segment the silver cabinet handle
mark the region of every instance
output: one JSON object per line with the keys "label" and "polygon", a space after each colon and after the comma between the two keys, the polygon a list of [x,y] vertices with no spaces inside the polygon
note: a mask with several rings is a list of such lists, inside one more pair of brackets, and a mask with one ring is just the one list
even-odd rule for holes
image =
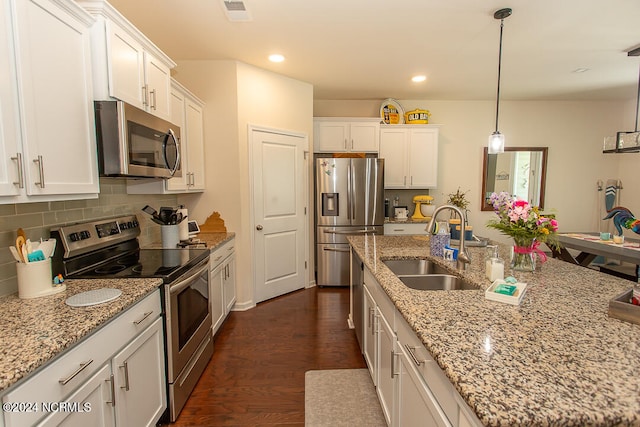
{"label": "silver cabinet handle", "polygon": [[419,366],[426,362],[425,361],[421,361],[417,359],[417,357],[414,352],[414,350],[418,347],[412,347],[407,344],[404,345],[404,346],[414,363],[418,366]]}
{"label": "silver cabinet handle", "polygon": [[152,89],[150,92],[151,108],[151,109],[156,110],[156,89]]}
{"label": "silver cabinet handle", "polygon": [[37,159],[34,159],[33,162],[38,164],[38,166],[40,181],[35,183],[35,185],[42,187],[40,188],[45,188],[44,170],[43,163],[43,159],[42,155],[38,155]]}
{"label": "silver cabinet handle", "polygon": [[112,405],[110,406],[115,407],[116,403],[115,398],[115,393],[114,376],[115,375],[111,374],[109,379],[108,379],[104,381],[110,382],[110,384],[111,400],[106,402],[106,403]]}
{"label": "silver cabinet handle", "polygon": [[263,226],[259,224],[259,225],[256,226],[256,230],[261,231],[263,230]]}
{"label": "silver cabinet handle", "polygon": [[126,361],[122,363],[124,365],[119,367],[124,369],[125,385],[120,387],[120,388],[126,390],[124,391],[129,391],[129,377],[128,368],[128,364]]}
{"label": "silver cabinet handle", "polygon": [[344,148],[346,151],[348,144],[347,146],[348,142],[348,141],[345,137],[344,142]]}
{"label": "silver cabinet handle", "polygon": [[146,84],[142,86],[142,91],[143,99],[142,104],[145,106],[149,105],[148,104],[148,84],[147,86]]}
{"label": "silver cabinet handle", "polygon": [[413,176],[411,176],[410,181],[410,185],[413,185]]}
{"label": "silver cabinet handle", "polygon": [[134,325],[138,325],[144,321],[146,319],[152,314],[153,314],[153,311],[149,311],[144,313],[142,318],[138,320],[134,321],[133,322]]}
{"label": "silver cabinet handle", "polygon": [[350,249],[346,249],[330,248],[323,248],[323,251],[332,252],[341,252],[346,253],[350,252]]}
{"label": "silver cabinet handle", "polygon": [[352,138],[351,143],[351,150],[355,149],[354,148],[354,141]]}
{"label": "silver cabinet handle", "polygon": [[65,385],[68,383],[81,372],[88,366],[93,362],[93,359],[89,360],[89,361],[81,363],[78,369],[71,374],[71,375],[66,378],[58,380],[61,385]]}
{"label": "silver cabinet handle", "polygon": [[11,157],[11,160],[15,160],[17,163],[18,180],[17,182],[13,182],[13,184],[19,186],[17,187],[21,189],[24,188],[24,179],[23,170],[22,157],[22,153],[17,152],[19,153],[16,153],[16,157]]}
{"label": "silver cabinet handle", "polygon": [[392,379],[399,374],[395,372],[395,359],[397,354],[392,348],[391,353],[391,370],[390,375]]}
{"label": "silver cabinet handle", "polygon": [[406,185],[406,176],[404,176],[403,179],[403,185],[407,186]]}
{"label": "silver cabinet handle", "polygon": [[370,307],[369,310],[368,323],[368,327],[373,329],[372,325],[373,323],[373,316],[375,309],[372,307]]}

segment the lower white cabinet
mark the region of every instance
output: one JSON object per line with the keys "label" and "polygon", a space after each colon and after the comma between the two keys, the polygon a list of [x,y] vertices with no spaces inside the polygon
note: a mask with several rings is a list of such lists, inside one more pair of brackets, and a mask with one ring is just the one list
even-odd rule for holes
{"label": "lower white cabinet", "polygon": [[[369,270],[365,268],[364,315],[370,317],[369,323],[365,321],[365,335],[363,353],[370,370],[387,424],[391,426],[418,426],[461,427],[482,426],[481,422],[460,396],[415,333],[403,318]],[[375,348],[375,356],[371,353]]]}
{"label": "lower white cabinet", "polygon": [[2,398],[3,404],[30,402],[37,406],[38,412],[4,412],[5,426],[9,427],[30,425],[49,426],[154,426],[167,407],[163,323],[161,315],[160,290],[157,290],[70,349],[62,356],[32,375]]}
{"label": "lower white cabinet", "polygon": [[166,407],[165,375],[162,318],[157,318],[155,322],[114,357],[112,363],[115,401],[113,405],[116,413],[116,425],[121,426],[154,426]]}
{"label": "lower white cabinet", "polygon": [[210,256],[210,294],[212,318],[212,331],[214,335],[218,330],[235,303],[236,299],[235,266],[235,239],[231,239],[213,252]]}

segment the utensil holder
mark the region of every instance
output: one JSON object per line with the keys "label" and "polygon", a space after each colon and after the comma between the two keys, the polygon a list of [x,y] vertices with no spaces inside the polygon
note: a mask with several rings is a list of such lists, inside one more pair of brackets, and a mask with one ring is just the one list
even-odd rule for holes
{"label": "utensil holder", "polygon": [[48,258],[42,261],[37,261],[25,263],[16,263],[19,298],[24,299],[30,299],[54,294],[62,291],[66,289],[66,285],[62,284],[58,286],[53,286],[51,258]]}
{"label": "utensil holder", "polygon": [[180,240],[179,235],[179,225],[161,225],[161,231],[162,249],[176,249],[178,244]]}

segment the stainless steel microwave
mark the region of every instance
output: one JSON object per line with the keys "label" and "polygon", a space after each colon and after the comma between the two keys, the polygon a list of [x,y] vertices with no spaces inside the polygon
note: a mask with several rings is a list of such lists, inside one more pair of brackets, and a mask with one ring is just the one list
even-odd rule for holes
{"label": "stainless steel microwave", "polygon": [[99,170],[101,176],[149,177],[160,178],[169,178],[181,175],[180,142],[180,127],[122,101],[94,101],[98,150]]}

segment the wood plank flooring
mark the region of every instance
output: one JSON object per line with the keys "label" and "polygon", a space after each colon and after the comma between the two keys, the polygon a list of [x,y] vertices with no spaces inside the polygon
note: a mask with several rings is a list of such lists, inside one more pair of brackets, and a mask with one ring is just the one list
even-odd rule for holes
{"label": "wood plank flooring", "polygon": [[326,287],[301,290],[261,303],[257,307],[247,311],[231,313],[216,338],[214,346],[214,355],[174,426],[304,426],[304,378],[306,370],[319,369],[362,368],[366,366],[357,343],[354,330],[348,329],[347,320],[349,309],[349,288]]}

